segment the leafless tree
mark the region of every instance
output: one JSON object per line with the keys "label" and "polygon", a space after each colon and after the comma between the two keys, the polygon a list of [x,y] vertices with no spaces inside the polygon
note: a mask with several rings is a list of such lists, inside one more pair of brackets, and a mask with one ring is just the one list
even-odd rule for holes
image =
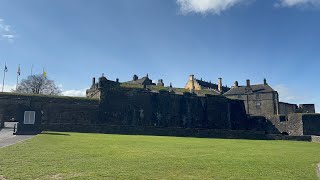
{"label": "leafless tree", "polygon": [[59,95],[61,94],[61,90],[56,86],[53,80],[49,80],[47,77],[40,74],[41,75],[36,75],[28,76],[28,78],[27,79],[23,79],[20,84],[18,84],[17,90],[13,90],[13,92],[29,94],[35,94],[54,95]]}

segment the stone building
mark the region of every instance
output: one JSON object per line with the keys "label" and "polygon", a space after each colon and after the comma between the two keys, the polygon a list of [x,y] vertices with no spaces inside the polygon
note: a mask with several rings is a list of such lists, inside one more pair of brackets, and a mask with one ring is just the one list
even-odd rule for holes
{"label": "stone building", "polygon": [[210,82],[203,81],[201,78],[200,80],[195,78],[194,75],[190,75],[189,78],[189,79],[185,87],[185,89],[191,90],[189,91],[191,92],[203,90],[211,90],[216,92],[216,94],[221,94],[231,89],[227,87],[222,85],[222,78],[219,78],[218,80],[218,84],[215,84],[210,81]]}
{"label": "stone building", "polygon": [[139,78],[136,74],[135,76],[134,74],[133,79],[132,81],[124,82],[126,83],[136,85],[141,85],[146,86],[151,85],[155,85],[155,82],[154,84],[150,78],[149,79],[148,73],[146,76],[140,79]]}
{"label": "stone building", "polygon": [[303,104],[299,105],[282,102],[279,102],[279,95],[277,91],[276,91],[268,84],[265,78],[263,84],[259,84],[253,85],[250,84],[250,80],[247,80],[246,86],[239,86],[237,80],[234,84],[230,90],[223,95],[229,98],[241,100],[244,101],[247,114],[252,115],[268,117],[275,115],[287,115],[295,113],[315,113],[315,108],[314,104]]}

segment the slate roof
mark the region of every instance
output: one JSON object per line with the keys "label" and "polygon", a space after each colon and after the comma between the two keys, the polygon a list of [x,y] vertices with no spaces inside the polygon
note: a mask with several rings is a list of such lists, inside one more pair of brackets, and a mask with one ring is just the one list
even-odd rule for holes
{"label": "slate roof", "polygon": [[[147,77],[144,77],[135,81],[129,81],[125,83],[131,84],[144,85],[144,84],[148,85],[152,85],[153,83],[152,82],[152,80]],[[152,83],[152,84],[151,84],[146,82],[151,82]]]}
{"label": "slate roof", "polygon": [[[218,89],[218,85],[213,83],[208,82],[196,79],[195,79],[200,86],[204,88],[216,89],[216,90]],[[225,92],[226,92],[230,90],[230,88],[223,86],[222,88],[224,93]]]}
{"label": "slate roof", "polygon": [[[263,93],[276,92],[275,90],[268,85],[260,84],[256,85],[252,85],[250,86],[252,91],[252,93]],[[247,92],[247,86],[240,86],[238,87],[232,87],[229,91],[224,94],[225,95],[233,95],[246,94]]]}

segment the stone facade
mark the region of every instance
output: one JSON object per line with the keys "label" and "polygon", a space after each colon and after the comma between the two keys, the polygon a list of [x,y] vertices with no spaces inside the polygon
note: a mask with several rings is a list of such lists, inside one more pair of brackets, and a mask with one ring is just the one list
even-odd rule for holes
{"label": "stone facade", "polygon": [[237,80],[234,86],[232,86],[230,90],[223,95],[227,97],[233,99],[243,100],[246,108],[247,114],[257,116],[262,116],[267,117],[277,115],[289,115],[293,113],[315,113],[315,108],[314,104],[303,104],[299,105],[282,102],[279,102],[279,96],[278,92],[273,89],[267,82],[265,78],[263,84],[250,85],[250,80],[247,80],[246,86],[239,86]]}
{"label": "stone facade", "polygon": [[245,86],[239,86],[237,81],[236,83],[235,81],[235,85],[227,92],[223,95],[225,96],[232,99],[236,99],[244,101],[245,106],[246,108],[247,114],[251,115],[260,116],[266,116],[278,114],[278,110],[279,98],[278,92],[273,89],[265,82],[264,84],[252,85],[250,84],[250,80],[247,80],[247,85]]}
{"label": "stone facade", "polygon": [[202,79],[200,80],[195,78],[194,75],[190,75],[189,78],[188,82],[186,84],[185,89],[189,90],[191,92],[198,91],[206,89],[211,90],[217,95],[221,94],[231,89],[223,85],[222,82],[222,78],[219,78],[218,80],[218,84],[211,83],[211,81],[209,82],[203,81]]}

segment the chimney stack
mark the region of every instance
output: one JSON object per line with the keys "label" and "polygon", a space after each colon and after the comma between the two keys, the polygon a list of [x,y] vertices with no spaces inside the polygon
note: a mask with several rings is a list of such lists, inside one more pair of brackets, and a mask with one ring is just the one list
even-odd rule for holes
{"label": "chimney stack", "polygon": [[264,80],[264,85],[268,85],[266,78]]}
{"label": "chimney stack", "polygon": [[138,76],[136,75],[133,76],[133,81],[137,81],[138,80]]}
{"label": "chimney stack", "polygon": [[190,75],[189,79],[191,82],[191,90],[190,88],[191,93],[194,93],[195,89],[194,76],[195,75]]}
{"label": "chimney stack", "polygon": [[95,76],[94,78],[93,76],[92,83],[92,87],[94,87],[96,82]]}
{"label": "chimney stack", "polygon": [[219,78],[218,81],[218,90],[219,92],[223,92],[222,85],[222,78]]}
{"label": "chimney stack", "polygon": [[246,81],[247,87],[248,87],[252,86],[250,84],[250,79],[247,79]]}
{"label": "chimney stack", "polygon": [[235,81],[234,86],[235,87],[239,87],[238,81]]}

